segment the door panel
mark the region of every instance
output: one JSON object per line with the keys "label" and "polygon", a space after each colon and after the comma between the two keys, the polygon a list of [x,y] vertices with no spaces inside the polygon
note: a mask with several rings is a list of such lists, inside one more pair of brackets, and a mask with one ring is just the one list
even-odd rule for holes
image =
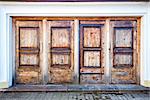
{"label": "door panel", "polygon": [[100,67],[100,59],[101,61],[100,57],[101,59],[100,53],[101,55],[100,51],[84,51],[84,66],[86,67],[90,66],[95,67]]}
{"label": "door panel", "polygon": [[[20,47],[33,47],[37,48],[38,46],[38,41],[37,43],[38,39],[38,28],[35,27],[34,29],[34,27],[30,28],[22,27],[19,29],[20,33]],[[35,37],[37,38],[32,38]]]}
{"label": "door panel", "polygon": [[54,65],[62,65],[63,63],[63,65],[67,64],[70,65],[70,55],[66,54],[52,54],[52,62],[53,60],[52,65],[56,66]]}
{"label": "door panel", "polygon": [[49,79],[48,83],[69,83],[73,82],[73,30],[73,21],[48,21],[49,26],[48,24],[49,40]]}
{"label": "door panel", "polygon": [[115,46],[116,47],[127,47],[125,48],[130,47],[132,47],[132,28],[128,27],[119,27],[118,29],[118,27],[114,29],[115,33],[114,32],[115,36],[115,40],[114,38]]}
{"label": "door panel", "polygon": [[120,65],[120,66],[123,65],[127,64],[128,65],[132,65],[132,55],[130,54],[114,54],[114,64],[115,66]]}
{"label": "door panel", "polygon": [[113,50],[112,54],[113,58],[112,61],[113,65],[112,70],[112,83],[135,83],[136,81],[136,48],[136,26],[136,21],[130,21],[126,20],[124,21],[111,21],[111,33],[113,40],[112,38],[112,43],[113,47],[112,50]]}
{"label": "door panel", "polygon": [[84,27],[83,31],[84,30],[83,34],[84,32],[84,47],[100,47],[100,28],[98,27]]}
{"label": "door panel", "polygon": [[68,27],[53,27],[51,28],[52,40],[52,47],[69,47],[70,43],[70,36],[69,38],[70,34],[69,31],[70,33],[70,28]]}
{"label": "door panel", "polygon": [[39,63],[38,59],[39,61],[38,57],[39,59],[38,54],[21,54],[20,57],[20,65],[31,65],[32,66],[37,65],[38,67],[38,61]]}
{"label": "door panel", "polygon": [[16,83],[31,84],[37,84],[41,82],[41,76],[40,59],[40,44],[41,26],[41,22],[39,21],[16,21],[16,81],[15,81]]}
{"label": "door panel", "polygon": [[104,81],[104,62],[104,54],[102,49],[103,49],[105,42],[101,39],[104,38],[103,31],[104,33],[104,21],[80,21],[80,82],[81,84],[88,83],[103,83]]}
{"label": "door panel", "polygon": [[94,84],[104,83],[103,82],[103,75],[99,74],[81,74],[80,76],[80,80],[83,80],[79,82],[83,83]]}

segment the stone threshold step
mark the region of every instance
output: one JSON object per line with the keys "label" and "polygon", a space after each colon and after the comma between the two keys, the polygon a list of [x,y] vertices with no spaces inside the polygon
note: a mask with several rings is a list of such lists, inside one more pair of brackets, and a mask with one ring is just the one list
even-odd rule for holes
{"label": "stone threshold step", "polygon": [[129,85],[130,84],[126,85],[119,85],[121,84],[113,85],[100,85],[94,84],[96,85],[16,85],[6,89],[1,89],[0,91],[3,92],[38,92],[36,91],[41,92],[104,92],[102,93],[107,92],[113,92],[111,93],[118,92],[139,92],[150,91],[150,88],[139,85],[131,85],[133,84]]}

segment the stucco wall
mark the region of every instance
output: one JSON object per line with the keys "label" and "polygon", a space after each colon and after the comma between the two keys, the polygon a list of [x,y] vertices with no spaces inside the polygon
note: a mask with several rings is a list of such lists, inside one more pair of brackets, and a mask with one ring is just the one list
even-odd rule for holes
{"label": "stucco wall", "polygon": [[150,3],[149,1],[148,8],[148,17],[147,21],[148,19],[147,23],[148,23],[146,27],[147,27],[147,37],[146,35],[148,42],[147,40],[146,47],[146,51],[147,49],[146,54],[146,62],[147,62],[145,66],[146,66],[144,73],[145,71],[144,81],[145,79],[144,84],[144,85],[150,87],[150,38],[149,40],[150,36]]}

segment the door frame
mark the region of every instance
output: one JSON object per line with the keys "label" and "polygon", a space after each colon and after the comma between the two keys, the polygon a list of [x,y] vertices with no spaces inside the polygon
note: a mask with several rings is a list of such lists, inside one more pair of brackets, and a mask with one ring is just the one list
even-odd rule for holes
{"label": "door frame", "polygon": [[[112,36],[110,30],[110,22],[113,20],[117,20],[121,21],[126,20],[132,21],[133,20],[137,20],[137,25],[136,42],[136,49],[134,55],[137,54],[137,58],[136,62],[138,66],[134,66],[135,68],[136,74],[136,84],[140,84],[140,29],[141,17],[135,16],[136,17],[131,16],[121,17],[110,17],[112,16],[106,17],[97,17],[99,16],[93,17],[88,17],[84,16],[80,17],[58,17],[34,17],[36,16],[28,17],[24,16],[18,17],[19,16],[14,16],[12,17],[13,21],[13,33],[16,37],[16,31],[15,33],[16,28],[15,21],[41,21],[42,25],[41,29],[42,31],[42,39],[41,37],[42,42],[39,44],[42,44],[41,50],[42,49],[41,55],[42,59],[40,63],[41,63],[40,65],[42,73],[40,74],[42,74],[43,84],[47,84],[46,80],[48,79],[48,76],[45,80],[45,75],[48,75],[48,70],[47,70],[49,66],[48,63],[48,46],[49,36],[48,27],[50,26],[47,26],[49,21],[71,21],[75,20],[74,23],[73,30],[74,28],[74,36],[72,40],[73,45],[72,49],[73,48],[72,54],[74,59],[71,60],[73,64],[72,66],[74,70],[73,75],[73,83],[80,84],[80,74],[81,76],[80,67],[80,59],[81,54],[80,49],[81,35],[80,30],[81,26],[79,22],[82,21],[91,21],[100,20],[103,25],[104,28],[103,29],[104,32],[102,33],[105,38],[104,48],[102,47],[103,48],[105,52],[103,52],[105,57],[104,58],[103,67],[104,65],[104,83],[109,84],[111,84],[111,79],[112,69],[113,65],[111,61],[113,60],[112,53],[113,53]],[[14,84],[15,82],[15,78],[16,74],[15,72],[13,78],[14,80]],[[14,71],[16,72],[16,68],[14,65]],[[77,31],[76,28],[76,27],[78,27]],[[78,35],[76,38],[75,35]],[[15,44],[13,44],[14,46],[15,48]],[[45,66],[44,68],[41,66]],[[76,66],[73,65],[77,64],[76,65]],[[78,23],[75,22],[77,21]],[[76,54],[77,53],[78,53],[78,55]],[[100,41],[102,41],[101,39]],[[15,57],[14,59],[16,59]],[[76,53],[75,52],[76,51]]]}
{"label": "door frame", "polygon": [[[0,23],[1,29],[0,27],[1,32],[0,37],[1,37],[0,41],[1,41],[0,47],[3,47],[3,49],[0,54],[1,54],[0,61],[1,64],[0,69],[4,71],[2,72],[1,72],[0,76],[4,76],[0,78],[0,83],[4,83],[4,87],[6,88],[12,86],[12,81],[14,74],[14,69],[13,69],[15,65],[14,52],[14,48],[13,44],[15,44],[13,39],[12,30],[12,16],[82,16],[100,16],[98,17],[107,16],[140,16],[141,18],[141,32],[140,30],[141,35],[140,37],[141,39],[141,43],[140,56],[140,65],[142,65],[140,68],[140,79],[141,77],[140,83],[141,85],[148,86],[146,83],[148,81],[149,83],[150,79],[147,75],[149,71],[149,67],[148,66],[150,63],[148,60],[150,57],[145,55],[150,54],[148,47],[150,46],[146,43],[150,43],[150,39],[148,39],[148,32],[150,32],[150,29],[148,28],[150,19],[150,6],[149,8],[150,3],[138,2],[132,2],[134,3],[128,2],[124,2],[118,3],[120,2],[108,3],[86,3],[88,2],[82,3],[74,3],[72,6],[72,3],[29,3],[21,3],[3,2],[5,3],[0,3],[0,14],[1,20],[0,18],[1,25]],[[75,48],[75,55],[77,54],[78,56],[78,49],[76,50]],[[79,40],[74,40],[76,45],[74,46],[78,46],[76,43]],[[78,64],[75,64],[75,69],[78,69],[77,68]],[[61,11],[60,11],[59,7],[62,7]],[[78,25],[74,28],[78,29]],[[75,20],[76,24],[77,23],[79,21]],[[76,70],[75,74],[79,71]],[[80,9],[76,9],[77,6]],[[98,10],[100,9],[106,9],[104,10]],[[76,38],[77,39],[78,35],[77,34]],[[34,9],[33,5],[34,6],[36,7]],[[73,10],[67,10],[69,9],[68,8]],[[110,9],[114,9],[113,11]],[[75,59],[78,57],[74,57]],[[125,9],[128,8],[130,9]]]}

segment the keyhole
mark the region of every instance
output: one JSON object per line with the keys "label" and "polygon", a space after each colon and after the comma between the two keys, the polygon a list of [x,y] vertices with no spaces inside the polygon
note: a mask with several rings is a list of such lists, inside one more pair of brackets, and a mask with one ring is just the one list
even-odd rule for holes
{"label": "keyhole", "polygon": [[63,63],[63,59],[61,59],[61,63]]}

